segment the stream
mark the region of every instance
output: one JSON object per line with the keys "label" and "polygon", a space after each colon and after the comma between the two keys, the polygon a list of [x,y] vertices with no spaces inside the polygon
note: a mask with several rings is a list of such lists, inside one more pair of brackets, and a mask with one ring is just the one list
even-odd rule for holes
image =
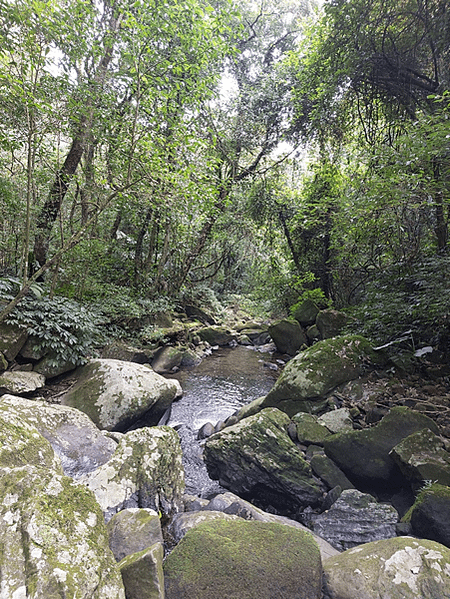
{"label": "stream", "polygon": [[167,424],[176,429],[180,435],[186,479],[186,493],[206,498],[225,490],[217,482],[210,479],[203,461],[201,442],[197,440],[198,431],[206,423],[210,422],[214,425],[219,421],[224,420],[245,404],[268,393],[275,381],[278,373],[264,364],[277,362],[269,353],[263,353],[248,347],[238,346],[234,348],[221,347],[194,368],[181,371],[169,377],[179,379],[184,393],[181,399],[173,403],[171,416]]}

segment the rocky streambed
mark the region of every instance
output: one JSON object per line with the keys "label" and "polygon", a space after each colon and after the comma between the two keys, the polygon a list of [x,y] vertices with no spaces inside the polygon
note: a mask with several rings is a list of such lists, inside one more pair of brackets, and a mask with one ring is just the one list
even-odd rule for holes
{"label": "rocky streambed", "polygon": [[[211,492],[186,492],[185,470],[176,409],[182,406],[180,381],[158,376],[150,367],[120,360],[95,360],[70,375],[70,382],[52,402],[39,398],[39,389],[25,397],[7,392],[0,397],[0,490],[1,498],[0,537],[3,549],[0,567],[2,598],[74,597],[197,599],[275,597],[294,599],[415,598],[437,599],[450,597],[450,489],[450,458],[447,435],[445,378],[435,376],[435,366],[422,365],[430,370],[426,391],[420,392],[419,380],[402,378],[363,338],[346,336],[320,342],[293,358],[270,389],[256,389],[248,372],[244,377],[256,394],[229,403],[223,415],[201,410],[216,401],[212,396],[197,404],[190,429],[192,434],[207,420],[215,427],[197,450],[217,488]],[[172,404],[173,427],[157,423]]]}

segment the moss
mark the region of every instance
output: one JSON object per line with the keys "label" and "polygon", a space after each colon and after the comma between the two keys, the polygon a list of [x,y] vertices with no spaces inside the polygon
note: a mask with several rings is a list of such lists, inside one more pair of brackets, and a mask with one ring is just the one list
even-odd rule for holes
{"label": "moss", "polygon": [[264,523],[252,521],[233,521],[215,520],[209,523],[201,524],[189,531],[166,560],[164,567],[167,584],[167,599],[177,598],[216,599],[221,596],[230,599],[245,599],[274,596],[281,598],[298,596],[298,588],[303,588],[305,597],[318,595],[308,595],[306,589],[318,586],[320,590],[320,555],[318,547],[313,538],[308,532],[273,523]]}
{"label": "moss", "polygon": [[412,515],[413,511],[427,499],[427,497],[433,496],[448,500],[450,503],[450,487],[436,483],[428,484],[421,489],[417,495],[414,503],[405,514],[401,520],[403,522],[410,522]]}

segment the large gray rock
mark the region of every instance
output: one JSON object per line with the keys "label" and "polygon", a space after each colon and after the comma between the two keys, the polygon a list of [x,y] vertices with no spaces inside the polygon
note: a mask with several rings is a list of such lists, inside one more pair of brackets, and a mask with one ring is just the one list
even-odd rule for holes
{"label": "large gray rock", "polygon": [[301,352],[288,363],[276,383],[263,402],[264,407],[274,406],[284,411],[291,416],[299,412],[320,412],[325,406],[327,401],[325,395],[340,384],[356,378],[362,373],[365,366],[371,360],[375,361],[379,359],[366,339],[354,335],[334,338],[319,342],[313,346]]}
{"label": "large gray rock", "polygon": [[4,322],[0,323],[0,352],[11,362],[17,355],[27,340],[28,334],[26,330],[13,325],[9,325]]}
{"label": "large gray rock", "polygon": [[321,310],[317,315],[315,323],[320,333],[322,339],[328,339],[340,335],[348,320],[347,314],[331,309]]}
{"label": "large gray rock", "polygon": [[321,595],[321,562],[319,550],[313,538],[309,533],[277,524],[243,520],[239,518],[233,521],[218,520],[198,526],[189,531],[166,559],[164,566],[166,599],[255,599],[319,599]]}
{"label": "large gray rock", "polygon": [[78,480],[94,492],[107,521],[116,513],[127,508],[150,508],[169,517],[182,509],[182,498],[184,490],[184,473],[180,443],[178,435],[171,427],[163,427],[142,428],[124,434],[111,460],[90,473],[82,476]]}
{"label": "large gray rock", "polygon": [[450,455],[444,448],[444,444],[440,437],[427,428],[419,431],[408,436],[392,449],[390,455],[398,465],[404,476],[409,480],[416,484],[428,480],[440,483],[444,485],[450,485]]}
{"label": "large gray rock", "polygon": [[301,325],[306,326],[314,324],[319,310],[318,306],[310,299],[307,299],[302,302],[296,305],[293,312],[293,316]]}
{"label": "large gray rock", "polygon": [[355,489],[349,489],[343,491],[338,500],[331,506],[329,510],[321,514],[311,516],[312,531],[329,542],[332,546],[341,551],[351,548],[355,546],[377,540],[389,538],[396,536],[396,525],[399,519],[397,511],[391,505],[378,503],[371,495],[361,493]]}
{"label": "large gray rock", "polygon": [[138,508],[129,508],[121,511],[114,515],[107,524],[107,528],[109,536],[109,545],[113,553],[115,558],[118,562],[125,558],[126,556],[140,552],[157,543],[163,544],[163,539],[159,514],[155,511],[150,509]]}
{"label": "large gray rock", "polygon": [[291,320],[283,319],[272,324],[269,328],[269,333],[273,340],[278,351],[283,354],[294,356],[303,345],[308,345],[308,340],[306,334],[300,324],[295,320]]}
{"label": "large gray rock", "polygon": [[329,489],[339,486],[342,490],[355,488],[354,486],[348,479],[339,467],[330,459],[327,456],[316,453],[311,457],[310,462],[311,467],[314,473],[326,484]]}
{"label": "large gray rock", "polygon": [[157,350],[151,363],[153,370],[158,373],[167,373],[179,369],[182,362],[185,351],[184,348],[169,346],[165,346]]}
{"label": "large gray rock", "polygon": [[369,429],[338,433],[323,440],[326,453],[344,472],[353,483],[360,483],[367,488],[394,488],[399,486],[404,480],[396,464],[390,455],[391,450],[403,439],[413,433],[428,428],[438,434],[438,428],[434,421],[424,415],[404,407],[395,407],[375,426]]}
{"label": "large gray rock", "polygon": [[428,540],[420,540],[409,537],[399,537],[378,541],[359,546],[324,561],[324,599],[448,599],[450,595],[450,550],[442,545]]}
{"label": "large gray rock", "polygon": [[263,506],[271,505],[282,511],[289,512],[308,505],[317,505],[322,497],[322,490],[313,477],[310,466],[305,460],[301,452],[286,433],[290,420],[283,412],[273,408],[264,410],[239,422],[213,435],[206,441],[204,455],[209,474],[214,479],[218,479],[221,485],[246,499],[254,499]]}
{"label": "large gray rock", "polygon": [[44,387],[45,383],[45,376],[35,372],[21,371],[17,370],[15,371],[7,371],[0,375],[0,394],[8,393],[15,394],[28,393]]}
{"label": "large gray rock", "polygon": [[177,544],[185,535],[188,531],[203,523],[209,523],[216,519],[231,520],[235,520],[239,517],[236,515],[229,514],[219,511],[208,510],[204,510],[187,512],[175,514],[167,528],[167,534],[171,542]]}
{"label": "large gray rock", "polygon": [[450,548],[450,487],[438,484],[434,484],[423,489],[418,495],[414,504],[409,513],[412,530],[414,534],[420,537],[436,541]]}
{"label": "large gray rock", "polygon": [[49,441],[53,449],[60,459],[65,474],[75,477],[94,470],[109,460],[117,447],[117,442],[101,433],[86,414],[74,408],[49,403],[37,400],[30,400],[10,395],[3,395],[0,399],[0,412],[7,421],[13,413],[23,421],[33,425],[42,436]]}
{"label": "large gray rock", "polygon": [[210,345],[215,346],[215,345],[224,346],[235,340],[236,338],[235,334],[226,328],[221,326],[211,326],[200,329],[197,333],[200,339],[209,343]]}
{"label": "large gray rock", "polygon": [[100,429],[124,431],[134,422],[145,415],[149,424],[156,424],[175,398],[179,392],[179,386],[176,381],[165,379],[147,366],[118,360],[102,359],[95,359],[75,371],[74,375],[77,379],[76,383],[61,399],[61,404],[74,407],[86,413]]}
{"label": "large gray rock", "polygon": [[7,599],[39,599],[43,598],[62,599],[73,597],[84,599],[125,599],[122,581],[115,561],[108,545],[107,534],[102,514],[92,493],[69,478],[47,468],[26,465],[21,467],[0,469],[0,535],[2,551],[0,557],[1,585],[1,596]]}

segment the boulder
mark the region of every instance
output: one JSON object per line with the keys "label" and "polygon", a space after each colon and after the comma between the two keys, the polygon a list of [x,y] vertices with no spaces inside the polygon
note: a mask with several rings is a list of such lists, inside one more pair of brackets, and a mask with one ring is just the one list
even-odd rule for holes
{"label": "boulder", "polygon": [[397,464],[405,477],[413,483],[421,483],[428,480],[440,483],[444,485],[450,485],[450,455],[444,448],[444,444],[440,437],[427,428],[411,434],[392,449],[390,455]]}
{"label": "boulder", "polygon": [[[254,520],[262,522],[269,522],[276,523],[310,532],[303,524],[289,518],[266,512],[234,494],[230,492],[227,492],[217,495],[201,508],[206,511],[217,511],[231,515],[235,515],[246,520]],[[326,541],[313,533],[312,534],[319,548],[323,560],[340,552]]]}
{"label": "boulder", "polygon": [[309,348],[301,352],[288,363],[272,389],[266,397],[263,403],[264,407],[274,406],[284,411],[291,416],[299,412],[320,412],[327,404],[326,394],[339,385],[350,380],[357,378],[363,371],[368,362],[372,361],[376,362],[379,358],[372,349],[370,343],[362,337],[354,335],[349,335],[321,341]]}
{"label": "boulder", "polygon": [[193,305],[186,305],[185,308],[186,315],[190,318],[196,319],[205,324],[216,325],[216,322],[213,316],[205,310]]}
{"label": "boulder", "polygon": [[329,339],[340,335],[343,329],[346,325],[348,321],[347,315],[335,310],[329,309],[327,310],[322,310],[318,312],[315,323],[320,333],[322,339]]}
{"label": "boulder", "polygon": [[307,326],[312,325],[315,323],[317,315],[319,312],[319,308],[311,299],[307,299],[296,305],[294,311],[293,309],[292,316],[303,326]]}
{"label": "boulder", "polygon": [[350,412],[348,408],[341,408],[330,411],[323,414],[318,418],[318,422],[329,430],[333,433],[342,432],[346,431],[353,430],[353,423],[351,417]]}
{"label": "boulder", "polygon": [[157,543],[139,552],[129,555],[122,560],[118,565],[121,573],[126,594],[126,599],[164,599],[163,547],[161,543]]}
{"label": "boulder", "polygon": [[177,395],[179,387],[176,381],[165,379],[147,366],[118,360],[102,359],[95,359],[75,371],[74,375],[77,381],[61,399],[61,404],[74,407],[86,413],[100,429],[124,431],[134,422],[145,415],[149,424],[156,424]]}
{"label": "boulder", "polygon": [[409,516],[413,533],[420,537],[436,541],[450,548],[450,487],[438,484],[433,484],[423,489],[418,495],[414,504],[409,512]]}
{"label": "boulder", "polygon": [[308,344],[308,340],[303,329],[297,321],[284,319],[276,322],[269,327],[269,333],[273,340],[278,351],[283,354],[294,356],[301,347]]}
{"label": "boulder", "polygon": [[53,353],[48,353],[38,363],[34,365],[34,371],[42,375],[47,379],[51,379],[72,371],[75,370],[80,363],[69,360],[62,360],[60,357]]}
{"label": "boulder", "polygon": [[342,490],[355,488],[354,486],[348,479],[339,467],[330,459],[327,456],[316,453],[310,458],[310,464],[314,474],[322,480],[326,484],[329,489],[332,489],[338,485]]}
{"label": "boulder", "polygon": [[144,428],[128,432],[122,438],[114,454],[109,461],[90,473],[82,476],[78,480],[93,491],[103,511],[106,521],[109,521],[114,514],[126,508],[150,508],[168,517],[182,509],[182,497],[184,490],[184,474],[180,441],[177,432],[168,426]]}
{"label": "boulder", "polygon": [[12,371],[7,371],[0,375],[0,394],[8,393],[13,394],[24,394],[32,392],[45,386],[45,378],[43,375],[33,372],[16,370]]}
{"label": "boulder", "polygon": [[396,525],[399,519],[397,511],[391,505],[378,503],[371,495],[362,493],[355,489],[347,489],[342,492],[340,496],[327,511],[321,514],[314,514],[310,516],[312,529],[316,534],[329,542],[332,546],[341,551],[366,543],[396,536]]}
{"label": "boulder", "polygon": [[404,407],[395,407],[376,425],[370,429],[349,431],[332,435],[324,440],[325,453],[339,466],[352,482],[367,489],[395,489],[402,485],[404,480],[399,469],[390,454],[391,450],[404,438],[413,433],[428,428],[438,434],[438,427],[429,417]]}
{"label": "boulder", "polygon": [[171,542],[178,544],[188,531],[201,524],[211,522],[216,519],[231,520],[236,520],[238,516],[225,513],[221,511],[205,510],[193,511],[175,514],[167,528],[167,534]]}
{"label": "boulder", "polygon": [[114,515],[107,524],[107,529],[109,537],[109,545],[117,562],[125,558],[126,556],[140,552],[152,546],[156,543],[163,544],[163,539],[159,514],[155,511],[150,509],[136,508],[129,508],[121,511]]}
{"label": "boulder", "polygon": [[0,398],[0,412],[7,421],[11,418],[11,414],[15,414],[22,421],[34,426],[43,437],[48,440],[54,451],[60,459],[65,474],[74,477],[90,472],[106,462],[110,459],[117,447],[117,442],[101,433],[87,415],[77,409],[36,400],[30,400],[10,395],[5,395]]}
{"label": "boulder", "polygon": [[442,545],[428,540],[420,540],[409,537],[399,537],[372,542],[357,547],[324,561],[324,599],[448,599],[450,595],[450,550]]}
{"label": "boulder", "polygon": [[6,599],[33,598],[65,599],[69,597],[84,599],[125,599],[122,581],[115,561],[108,545],[107,534],[101,511],[92,493],[65,476],[52,469],[27,464],[23,466],[0,468],[0,536],[2,549],[0,557],[1,585],[1,596]]}
{"label": "boulder", "polygon": [[158,349],[151,363],[152,368],[155,372],[160,374],[163,373],[173,372],[179,369],[182,362],[185,351],[185,348],[166,346]]}
{"label": "boulder", "polygon": [[235,335],[230,331],[224,327],[220,326],[211,326],[200,329],[197,333],[201,340],[208,342],[212,346],[218,345],[223,346],[228,345],[230,342],[235,341]]}
{"label": "boulder", "polygon": [[17,355],[26,342],[28,335],[27,331],[14,325],[10,325],[3,322],[0,325],[0,352],[5,356],[7,360],[12,361]]}
{"label": "boulder", "polygon": [[235,599],[274,599],[319,599],[321,595],[321,562],[319,550],[312,536],[307,532],[272,523],[264,523],[237,519],[233,521],[218,520],[199,525],[188,532],[166,559],[164,566],[166,599],[216,599],[220,598]]}
{"label": "boulder", "polygon": [[299,442],[306,445],[314,444],[321,446],[325,438],[331,434],[329,430],[322,424],[318,420],[317,416],[304,412],[300,412],[293,416],[292,420],[296,427],[296,435]]}
{"label": "boulder", "polygon": [[317,505],[321,499],[322,491],[319,485],[313,478],[310,466],[305,460],[302,453],[287,435],[289,419],[283,412],[273,408],[264,410],[216,433],[206,440],[204,452],[204,457],[209,474],[213,479],[217,479],[222,486],[249,500],[255,499],[262,507],[271,505],[280,511],[289,513],[307,505]]}

